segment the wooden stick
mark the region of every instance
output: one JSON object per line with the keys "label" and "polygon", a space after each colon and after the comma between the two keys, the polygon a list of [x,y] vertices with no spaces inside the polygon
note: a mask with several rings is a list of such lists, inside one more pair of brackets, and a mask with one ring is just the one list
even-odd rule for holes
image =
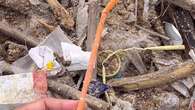
{"label": "wooden stick", "polygon": [[67,10],[56,0],[47,0],[48,3],[52,9],[54,13],[57,17],[57,19],[59,19],[61,23],[65,28],[69,29],[73,29],[73,27],[75,23],[73,18]]}
{"label": "wooden stick", "polygon": [[[67,98],[77,99],[77,101],[80,97],[80,93],[82,93],[76,89],[69,86],[68,85],[59,83],[50,79],[48,81],[48,86],[51,91],[58,93],[58,94],[63,96]],[[87,95],[86,100],[87,103],[89,107],[90,107],[94,110],[108,110],[109,108],[109,104],[106,102],[100,99],[98,99],[89,95]]]}
{"label": "wooden stick", "polygon": [[110,0],[106,7],[105,7],[103,11],[97,28],[96,35],[92,48],[91,56],[90,57],[87,70],[85,76],[83,83],[83,86],[80,99],[77,109],[78,110],[85,110],[85,102],[89,85],[90,82],[93,74],[94,66],[96,62],[97,55],[101,40],[101,36],[104,28],[104,24],[109,13],[116,4],[117,4],[118,0]]}
{"label": "wooden stick", "polygon": [[22,44],[27,45],[30,47],[34,47],[38,45],[39,43],[36,41],[30,38],[33,38],[29,36],[27,36],[23,34],[19,31],[6,25],[2,23],[0,23],[0,33],[1,33],[7,36],[8,37],[12,38],[17,41],[21,42]]}
{"label": "wooden stick", "polygon": [[195,69],[195,65],[194,62],[190,61],[187,61],[182,64],[172,67],[161,70],[158,71],[153,73],[137,76],[125,78],[119,79],[113,79],[108,82],[109,85],[113,87],[120,88],[121,88],[122,91],[126,91],[142,89],[147,88],[156,87],[170,83],[171,83],[180,79],[187,77],[192,74],[192,73]]}

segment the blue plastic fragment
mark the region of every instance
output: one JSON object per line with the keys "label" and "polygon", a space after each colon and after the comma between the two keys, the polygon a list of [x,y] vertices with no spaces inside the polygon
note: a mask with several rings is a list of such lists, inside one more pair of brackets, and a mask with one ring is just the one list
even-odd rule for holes
{"label": "blue plastic fragment", "polygon": [[88,90],[88,94],[89,94],[96,97],[101,97],[99,96],[105,93],[103,92],[106,92],[110,87],[108,85],[104,84],[103,83],[99,81],[94,81],[94,80],[90,82],[90,85]]}

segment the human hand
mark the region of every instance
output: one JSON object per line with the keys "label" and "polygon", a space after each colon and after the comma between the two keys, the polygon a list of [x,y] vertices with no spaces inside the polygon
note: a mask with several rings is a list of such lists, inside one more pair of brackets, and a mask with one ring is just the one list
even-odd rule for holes
{"label": "human hand", "polygon": [[17,110],[76,110],[78,102],[73,100],[66,100],[60,99],[48,98],[44,98],[46,99],[42,99],[38,101],[28,104],[16,109]]}

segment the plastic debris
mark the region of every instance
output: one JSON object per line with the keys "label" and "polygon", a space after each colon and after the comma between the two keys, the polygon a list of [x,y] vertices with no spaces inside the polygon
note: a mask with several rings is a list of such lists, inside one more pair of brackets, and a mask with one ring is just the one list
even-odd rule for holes
{"label": "plastic debris", "polygon": [[[67,70],[73,71],[76,70],[85,70],[87,67],[88,61],[90,56],[90,52],[86,52],[82,51],[80,47],[73,44],[69,44],[69,43],[62,42],[61,44],[63,55],[65,61],[70,61],[71,63],[69,67],[67,67]],[[54,59],[56,59],[54,55],[54,51],[52,50],[46,46],[37,46],[39,47],[32,48],[29,52],[29,54],[30,56],[39,68],[46,68],[48,70],[56,70],[60,71],[61,70],[60,67],[61,67],[59,63]],[[53,68],[52,66],[53,64]]]}
{"label": "plastic debris", "polygon": [[[72,43],[67,37],[61,29],[60,27],[57,27],[54,31],[49,34],[45,40],[38,45],[38,47],[42,46],[46,46],[47,47],[53,51],[59,53],[57,54],[62,55],[61,42],[65,42]],[[14,62],[13,63],[14,66],[18,68],[22,68],[24,70],[18,71],[18,73],[31,72],[35,69],[37,68],[37,67],[32,58],[28,55],[25,56],[19,59]],[[48,73],[48,75],[54,75],[55,72],[51,73],[53,74]]]}
{"label": "plastic debris", "polygon": [[68,67],[66,68],[70,71],[79,70],[83,70],[87,69],[87,66],[90,55],[90,52],[86,52],[82,51],[80,47],[73,44],[69,44],[69,43],[62,42],[61,45],[62,46],[63,56],[66,61],[67,57],[69,61],[69,57],[71,60],[71,65]]}
{"label": "plastic debris", "polygon": [[184,96],[186,97],[190,97],[190,94],[187,87],[181,82],[176,82],[170,85],[172,86],[172,87]]}
{"label": "plastic debris", "polygon": [[[22,73],[20,74],[11,75],[1,76],[0,79],[0,105],[1,103],[0,109],[3,110],[10,110],[11,107],[12,109],[16,106],[22,104],[28,103],[38,99],[41,97],[34,89],[34,85],[33,74],[31,73]],[[39,81],[42,80],[41,78]],[[47,81],[46,82],[47,84]]]}
{"label": "plastic debris", "polygon": [[[0,61],[0,74],[3,75],[3,72],[11,72],[15,74],[19,73],[25,73],[25,69],[16,67],[15,65],[12,65],[4,61]],[[22,71],[23,72],[21,72],[21,71]],[[29,71],[28,70],[28,72],[29,72]]]}
{"label": "plastic debris", "polygon": [[170,41],[172,45],[182,45],[183,44],[183,40],[179,32],[175,27],[173,24],[166,22],[165,23],[165,30],[167,34],[171,39],[171,41]]}
{"label": "plastic debris", "polygon": [[30,49],[29,54],[30,56],[39,68],[46,68],[48,70],[59,69],[60,67],[60,65],[55,59],[53,50],[52,50],[46,46],[40,46]]}
{"label": "plastic debris", "polygon": [[16,72],[16,74],[20,73],[31,72],[36,68],[36,65],[33,61],[29,55],[27,55],[19,59],[12,63],[12,65],[16,67],[17,68],[22,68]]}
{"label": "plastic debris", "polygon": [[61,66],[60,65],[55,59],[53,50],[52,50],[46,46],[40,46],[30,49],[29,54],[29,55],[33,60],[38,67],[38,68],[42,69],[43,68],[51,72],[50,73],[49,75],[55,75],[61,70]]}
{"label": "plastic debris", "polygon": [[100,97],[100,95],[105,94],[103,93],[109,89],[109,86],[105,84],[101,83],[103,82],[97,81],[91,81],[90,84],[88,91],[89,94],[96,97]]}
{"label": "plastic debris", "polygon": [[188,78],[182,80],[182,83],[189,89],[191,89],[194,85],[194,83],[192,77],[188,77]]}
{"label": "plastic debris", "polygon": [[60,62],[55,61],[56,58],[54,57],[53,53],[57,53],[59,56],[63,56],[65,61],[70,61],[71,59],[71,65],[68,67],[65,68],[69,71],[81,70],[85,70],[87,68],[87,64],[90,54],[90,52],[86,52],[82,51],[80,47],[73,44],[67,37],[61,29],[60,27],[57,27],[54,31],[47,36],[47,38],[36,47],[31,49],[29,53],[29,55],[27,55],[19,59],[12,64],[15,66],[15,67],[25,69],[17,72],[20,72],[18,73],[26,72],[26,71],[30,72],[37,68],[40,68],[47,67],[47,69],[51,69],[53,67],[51,67],[53,64],[54,68],[52,72],[51,70],[48,74],[49,76],[54,75],[60,70]]}

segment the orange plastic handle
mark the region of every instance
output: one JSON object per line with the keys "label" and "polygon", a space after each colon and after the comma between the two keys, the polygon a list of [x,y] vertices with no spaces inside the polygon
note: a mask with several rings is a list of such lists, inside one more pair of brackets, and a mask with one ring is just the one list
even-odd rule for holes
{"label": "orange plastic handle", "polygon": [[85,97],[86,99],[88,87],[91,80],[94,68],[94,66],[96,62],[97,54],[101,40],[101,35],[103,31],[106,18],[111,10],[112,10],[115,5],[117,4],[118,0],[110,0],[109,2],[102,12],[100,20],[97,28],[96,33],[95,39],[92,47],[92,50],[88,65],[84,80],[81,94],[79,102],[77,109],[78,110],[85,110],[86,102]]}

